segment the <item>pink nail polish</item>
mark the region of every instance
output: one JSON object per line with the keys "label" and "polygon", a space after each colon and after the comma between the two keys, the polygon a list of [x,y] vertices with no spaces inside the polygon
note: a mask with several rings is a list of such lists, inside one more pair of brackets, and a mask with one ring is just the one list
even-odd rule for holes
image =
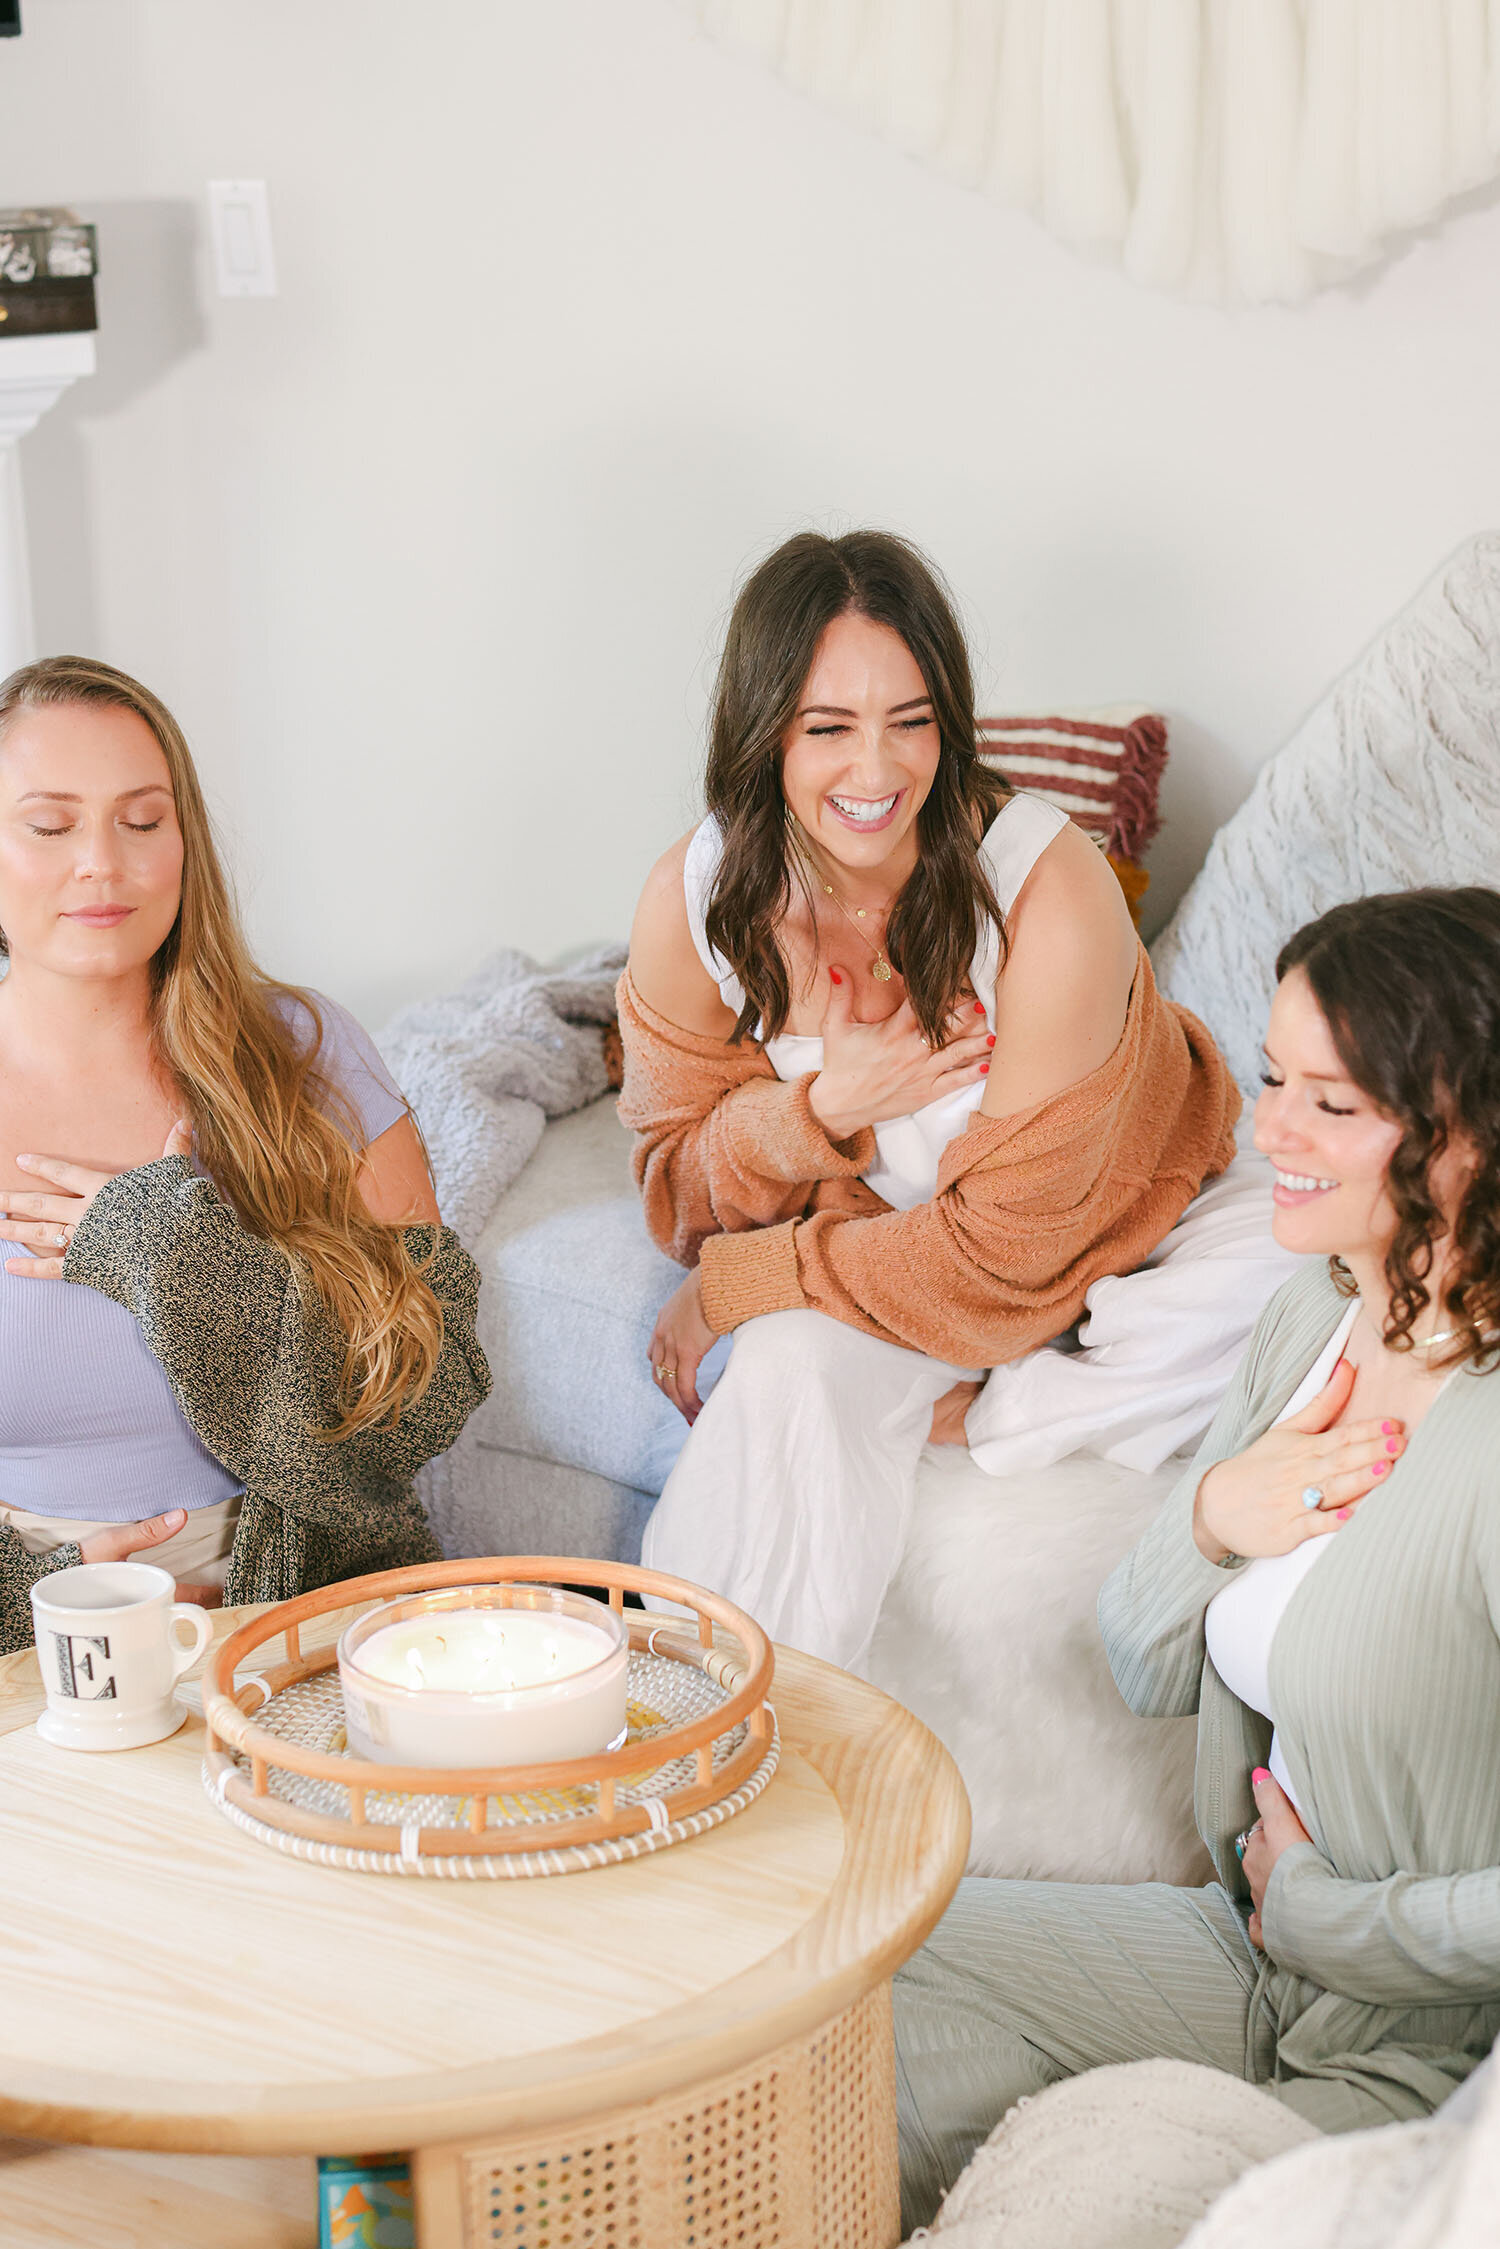
{"label": "pink nail polish", "polygon": [[1269,1769],[1265,1767],[1259,1767],[1252,1770],[1252,1785],[1257,1786],[1262,1782],[1271,1777]]}
{"label": "pink nail polish", "polygon": [[1381,1432],[1384,1436],[1389,1437],[1397,1433],[1397,1423],[1387,1420],[1382,1423]]}
{"label": "pink nail polish", "polygon": [[1336,1511],[1335,1520],[1340,1523],[1347,1521],[1352,1511],[1351,1506],[1346,1506]]}
{"label": "pink nail polish", "polygon": [[1372,1473],[1376,1478],[1385,1476],[1389,1471],[1390,1463],[1386,1461],[1380,1461],[1373,1465]]}
{"label": "pink nail polish", "polygon": [[1398,1439],[1392,1438],[1387,1440],[1386,1450],[1389,1455],[1394,1456],[1398,1454],[1400,1450],[1400,1443]]}

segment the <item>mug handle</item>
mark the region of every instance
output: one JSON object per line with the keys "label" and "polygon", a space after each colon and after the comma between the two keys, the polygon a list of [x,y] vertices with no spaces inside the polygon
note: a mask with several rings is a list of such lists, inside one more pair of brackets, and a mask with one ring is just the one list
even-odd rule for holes
{"label": "mug handle", "polygon": [[[172,1678],[174,1683],[189,1669],[203,1651],[212,1635],[214,1622],[206,1610],[194,1604],[173,1602],[169,1616],[169,1645],[173,1660]],[[194,1626],[195,1638],[191,1648],[186,1648],[175,1637],[175,1625],[180,1620],[187,1620]]]}

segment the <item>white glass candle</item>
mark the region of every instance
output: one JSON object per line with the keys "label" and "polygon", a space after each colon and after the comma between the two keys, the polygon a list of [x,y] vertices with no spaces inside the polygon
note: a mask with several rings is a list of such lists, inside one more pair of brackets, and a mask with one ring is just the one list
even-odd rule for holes
{"label": "white glass candle", "polygon": [[338,1647],[349,1746],[356,1755],[386,1764],[455,1768],[545,1763],[589,1755],[613,1745],[624,1733],[628,1638],[621,1620],[602,1603],[547,1587],[501,1586],[450,1588],[387,1603],[347,1628]]}

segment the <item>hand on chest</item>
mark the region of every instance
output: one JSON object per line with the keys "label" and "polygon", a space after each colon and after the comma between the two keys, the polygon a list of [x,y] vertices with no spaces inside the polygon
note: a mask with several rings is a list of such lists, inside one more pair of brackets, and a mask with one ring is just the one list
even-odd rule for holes
{"label": "hand on chest", "polygon": [[149,1078],[111,1083],[106,1072],[78,1084],[27,1085],[0,1070],[0,1187],[39,1187],[38,1179],[20,1170],[15,1159],[22,1153],[61,1159],[114,1173],[157,1160],[181,1106]]}

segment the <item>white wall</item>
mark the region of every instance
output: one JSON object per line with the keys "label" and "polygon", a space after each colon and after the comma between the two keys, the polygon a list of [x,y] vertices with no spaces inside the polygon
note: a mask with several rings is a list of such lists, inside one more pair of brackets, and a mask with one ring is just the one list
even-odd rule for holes
{"label": "white wall", "polygon": [[[1373,278],[1296,310],[1223,313],[1152,298],[811,106],[700,36],[667,0],[30,0],[25,37],[0,46],[0,200],[74,200],[101,226],[102,366],[26,444],[43,645],[100,652],[157,685],[186,721],[227,828],[267,963],[332,990],[377,1023],[395,1002],[453,979],[499,941],[546,953],[624,931],[644,865],[689,819],[711,653],[735,576],[793,527],[882,522],[922,540],[965,596],[993,708],[1143,697],[1175,724],[1156,900],[1170,900],[1261,762],[1335,672],[1461,535],[1500,519],[1500,202],[1483,199]],[[275,302],[217,300],[205,269],[202,185],[216,175],[269,179],[283,294]]]}

